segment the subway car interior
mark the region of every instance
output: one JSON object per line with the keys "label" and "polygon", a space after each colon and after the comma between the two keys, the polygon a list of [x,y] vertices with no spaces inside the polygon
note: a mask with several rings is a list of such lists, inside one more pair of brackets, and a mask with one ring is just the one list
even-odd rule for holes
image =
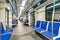
{"label": "subway car interior", "polygon": [[60,40],[60,13],[59,15],[60,11],[60,0],[0,0],[0,40]]}

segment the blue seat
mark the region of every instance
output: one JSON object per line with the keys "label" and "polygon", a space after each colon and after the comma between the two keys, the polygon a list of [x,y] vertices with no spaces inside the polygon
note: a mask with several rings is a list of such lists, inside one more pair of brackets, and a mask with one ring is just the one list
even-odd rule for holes
{"label": "blue seat", "polygon": [[3,32],[5,33],[1,34],[1,40],[10,40],[11,34],[12,33],[7,33]]}
{"label": "blue seat", "polygon": [[1,33],[3,33],[5,31],[2,23],[0,21],[0,25],[2,29],[1,28]]}
{"label": "blue seat", "polygon": [[33,29],[36,29],[40,27],[41,21],[38,20],[36,23],[36,26],[32,26]]}
{"label": "blue seat", "polygon": [[18,23],[18,21],[13,19],[12,22],[13,25],[17,25]]}
{"label": "blue seat", "polygon": [[56,40],[60,40],[60,36],[59,38],[54,39]]}
{"label": "blue seat", "polygon": [[49,22],[45,21],[42,21],[41,26],[40,28],[36,29],[39,33],[40,32],[44,30],[46,30],[47,24]]}
{"label": "blue seat", "polygon": [[[49,22],[48,29],[47,31],[43,32],[42,33],[42,34],[51,39],[52,37],[52,22]],[[57,36],[58,34],[60,23],[56,22],[54,22],[53,25],[53,37]]]}
{"label": "blue seat", "polygon": [[1,40],[10,40],[11,35],[13,31],[13,29],[8,30],[4,30],[4,26],[3,26],[2,22],[0,22],[1,32]]}
{"label": "blue seat", "polygon": [[13,32],[13,29],[4,30],[4,27],[2,23],[0,21],[1,26],[2,30],[1,28],[1,33],[8,32]]}

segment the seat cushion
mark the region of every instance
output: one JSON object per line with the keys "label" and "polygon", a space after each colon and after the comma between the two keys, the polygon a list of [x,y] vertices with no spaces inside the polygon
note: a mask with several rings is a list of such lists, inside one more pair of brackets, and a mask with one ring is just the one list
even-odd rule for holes
{"label": "seat cushion", "polygon": [[5,30],[5,32],[13,32],[13,29],[8,29],[10,30]]}
{"label": "seat cushion", "polygon": [[10,38],[12,34],[13,30],[6,30],[2,33],[1,34],[1,40],[10,40]]}
{"label": "seat cushion", "polygon": [[54,22],[53,33],[57,34],[55,35],[57,36],[59,32],[60,22]]}
{"label": "seat cushion", "polygon": [[[42,34],[51,39],[52,37],[52,32],[48,31],[44,32],[42,32]],[[54,37],[57,35],[53,34],[53,38]]]}
{"label": "seat cushion", "polygon": [[46,30],[47,24],[49,22],[43,21],[42,20],[41,27],[42,28]]}
{"label": "seat cushion", "polygon": [[7,33],[9,34],[5,34],[1,36],[1,40],[10,40],[11,34],[12,33]]}
{"label": "seat cushion", "polygon": [[34,29],[36,29],[40,27],[41,21],[38,20],[36,23],[37,24],[31,27]]}
{"label": "seat cushion", "polygon": [[38,29],[40,27],[33,26],[32,28],[34,29]]}
{"label": "seat cushion", "polygon": [[3,32],[1,32],[2,34],[11,32],[12,34],[13,30],[14,29],[9,29],[11,30],[6,30]]}
{"label": "seat cushion", "polygon": [[37,20],[39,21],[37,21],[35,26],[40,27],[41,21]]}
{"label": "seat cushion", "polygon": [[44,29],[43,28],[42,28],[35,29],[39,32],[44,31]]}

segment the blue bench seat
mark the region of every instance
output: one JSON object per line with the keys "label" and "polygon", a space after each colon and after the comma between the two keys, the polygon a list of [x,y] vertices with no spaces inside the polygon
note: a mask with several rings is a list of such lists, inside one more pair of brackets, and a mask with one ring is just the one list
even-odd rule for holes
{"label": "blue bench seat", "polygon": [[4,31],[4,27],[2,23],[3,22],[0,22],[1,32],[1,40],[10,40],[11,34],[12,36],[13,29],[5,30]]}
{"label": "blue bench seat", "polygon": [[33,29],[38,29],[40,27],[36,26],[32,26]]}
{"label": "blue bench seat", "polygon": [[[52,22],[49,22],[48,29],[47,31],[43,32],[42,33],[42,34],[51,39],[52,39]],[[53,37],[57,36],[58,34],[60,23],[54,22],[53,23]]]}
{"label": "blue bench seat", "polygon": [[49,22],[43,21],[41,23],[41,27],[37,29],[36,30],[40,32],[46,30],[47,24]]}
{"label": "blue bench seat", "polygon": [[3,31],[2,29],[1,33],[4,34],[2,33],[7,33],[11,32],[12,34],[13,30],[14,29],[9,29],[11,30],[7,30]]}
{"label": "blue bench seat", "polygon": [[18,21],[13,19],[12,22],[13,25],[17,25],[18,23]]}
{"label": "blue bench seat", "polygon": [[44,29],[43,28],[42,28],[35,29],[39,32],[44,31]]}
{"label": "blue bench seat", "polygon": [[41,21],[37,20],[39,21],[37,21],[35,26],[32,26],[33,29],[36,29],[40,27]]}
{"label": "blue bench seat", "polygon": [[[52,39],[52,32],[48,31],[44,32],[42,34],[51,39]],[[53,34],[54,37],[57,35]]]}
{"label": "blue bench seat", "polygon": [[10,30],[6,31],[5,29],[5,31],[1,33],[1,40],[10,40],[10,38],[12,34],[12,31],[14,30]]}
{"label": "blue bench seat", "polygon": [[5,30],[5,32],[13,32],[13,28],[11,29]]}
{"label": "blue bench seat", "polygon": [[1,34],[1,40],[10,40],[11,34],[12,33],[3,33],[5,34]]}
{"label": "blue bench seat", "polygon": [[13,32],[13,29],[4,30],[4,27],[2,23],[0,21],[1,26],[2,30],[1,28],[1,33]]}

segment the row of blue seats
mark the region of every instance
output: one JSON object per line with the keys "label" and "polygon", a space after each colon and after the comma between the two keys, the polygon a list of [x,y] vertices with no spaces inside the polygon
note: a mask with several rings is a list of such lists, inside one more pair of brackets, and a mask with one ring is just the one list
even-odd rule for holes
{"label": "row of blue seats", "polygon": [[13,25],[17,25],[18,23],[18,21],[13,19],[12,22]]}
{"label": "row of blue seats", "polygon": [[[32,26],[33,30],[34,29],[49,39],[52,39],[52,22],[42,21],[37,21],[35,26]],[[54,37],[58,36],[59,32],[59,28],[60,24],[59,22],[53,22],[53,37]],[[60,40],[60,39],[59,38],[59,40]]]}
{"label": "row of blue seats", "polygon": [[11,29],[5,30],[2,22],[0,22],[0,27],[1,35],[0,39],[3,40],[10,40],[11,34],[12,36],[13,29]]}

